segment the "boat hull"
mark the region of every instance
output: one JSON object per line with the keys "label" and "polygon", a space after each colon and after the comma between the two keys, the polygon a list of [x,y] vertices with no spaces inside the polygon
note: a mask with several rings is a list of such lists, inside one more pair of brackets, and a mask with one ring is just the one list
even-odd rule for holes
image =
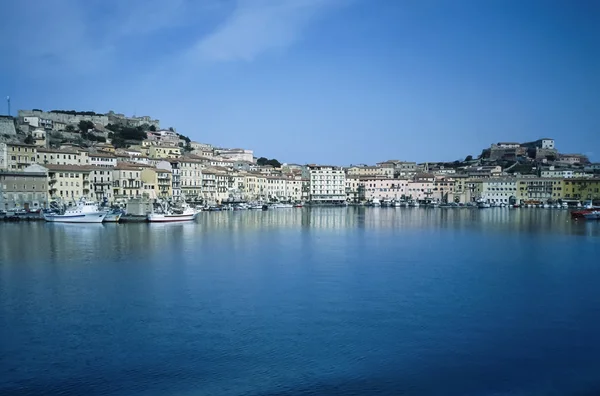
{"label": "boat hull", "polygon": [[193,221],[195,217],[195,214],[180,214],[182,215],[174,214],[150,214],[147,218],[149,222],[174,222]]}
{"label": "boat hull", "polygon": [[106,213],[102,212],[98,212],[94,213],[86,213],[74,215],[62,215],[48,214],[44,214],[44,218],[47,222],[68,223],[102,223],[105,217],[106,217]]}
{"label": "boat hull", "polygon": [[121,218],[121,214],[107,214],[103,221],[106,222],[119,222],[120,218]]}

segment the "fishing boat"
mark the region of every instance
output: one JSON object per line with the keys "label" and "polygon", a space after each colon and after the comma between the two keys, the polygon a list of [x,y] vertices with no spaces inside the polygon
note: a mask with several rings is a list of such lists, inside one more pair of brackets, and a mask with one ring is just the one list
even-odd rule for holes
{"label": "fishing boat", "polygon": [[587,220],[600,220],[600,210],[593,210],[583,214],[583,217]]}
{"label": "fishing boat", "polygon": [[49,222],[72,223],[102,223],[108,212],[99,209],[97,203],[93,202],[88,202],[84,199],[80,199],[76,206],[72,206],[66,209],[63,214],[51,213],[44,213],[43,216],[45,220]]}
{"label": "fishing boat", "polygon": [[184,203],[180,209],[173,208],[164,210],[162,213],[150,213],[147,218],[149,222],[174,222],[189,221],[193,221],[197,213],[194,209],[185,204]]}
{"label": "fishing boat", "polygon": [[122,211],[117,209],[118,210],[115,210],[107,211],[107,214],[104,219],[103,222],[119,222],[120,219],[123,214],[123,212]]}

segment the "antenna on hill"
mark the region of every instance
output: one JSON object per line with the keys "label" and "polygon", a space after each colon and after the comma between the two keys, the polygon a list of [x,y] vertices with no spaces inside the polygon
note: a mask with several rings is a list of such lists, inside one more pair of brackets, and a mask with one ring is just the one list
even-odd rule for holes
{"label": "antenna on hill", "polygon": [[11,115],[10,102],[10,96],[8,96],[6,97],[7,103],[8,114],[9,116]]}

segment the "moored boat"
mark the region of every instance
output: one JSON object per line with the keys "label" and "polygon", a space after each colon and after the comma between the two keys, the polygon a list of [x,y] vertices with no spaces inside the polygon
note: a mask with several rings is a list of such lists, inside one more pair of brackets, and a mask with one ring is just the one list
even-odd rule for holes
{"label": "moored boat", "polygon": [[112,211],[108,211],[107,214],[104,219],[103,222],[119,222],[120,219],[123,214],[124,213],[120,210],[110,210]]}
{"label": "moored boat", "polygon": [[582,215],[587,220],[600,220],[600,210],[592,210]]}
{"label": "moored boat", "polygon": [[74,206],[67,208],[62,214],[52,213],[44,213],[43,216],[46,221],[50,222],[73,223],[102,223],[107,214],[105,211],[101,211],[95,202],[88,202],[82,199]]}
{"label": "moored boat", "polygon": [[181,209],[174,209],[164,210],[163,213],[150,213],[147,218],[149,222],[170,222],[193,221],[197,213],[197,212],[186,204],[184,204]]}

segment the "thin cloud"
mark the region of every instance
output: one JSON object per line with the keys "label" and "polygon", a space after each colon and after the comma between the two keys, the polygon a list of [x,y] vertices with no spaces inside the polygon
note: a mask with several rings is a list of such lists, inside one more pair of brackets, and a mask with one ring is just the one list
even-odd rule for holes
{"label": "thin cloud", "polygon": [[250,0],[241,0],[230,16],[216,31],[201,39],[191,52],[191,56],[202,60],[217,61],[234,61],[238,60],[251,61],[261,54],[270,50],[285,48],[297,42],[309,24],[334,6],[341,3],[337,0],[268,0],[264,1]]}

